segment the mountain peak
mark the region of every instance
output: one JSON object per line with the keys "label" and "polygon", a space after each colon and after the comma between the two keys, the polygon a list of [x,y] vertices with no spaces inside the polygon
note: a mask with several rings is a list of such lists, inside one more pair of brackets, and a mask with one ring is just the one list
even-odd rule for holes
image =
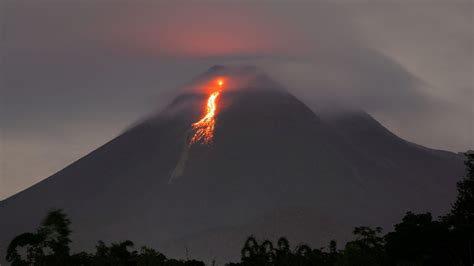
{"label": "mountain peak", "polygon": [[[238,97],[252,95],[253,92],[267,92],[288,95],[287,90],[280,84],[269,76],[262,70],[256,66],[250,65],[233,65],[229,66],[221,65],[214,65],[199,75],[183,86],[180,92],[166,109],[165,112],[178,113],[175,111],[185,109],[189,110],[194,109],[194,112],[201,112],[201,107],[205,105],[206,100],[213,91],[218,90],[222,92],[220,98],[224,98],[228,99]],[[223,85],[216,86],[222,80]]]}
{"label": "mountain peak", "polygon": [[256,66],[252,65],[214,65],[191,81],[191,82],[188,86],[192,92],[205,92],[202,86],[205,86],[214,80],[221,78],[225,80],[225,84],[224,91],[245,90],[251,89],[254,90],[276,90],[285,91],[282,85],[281,85],[270,77],[262,70]]}

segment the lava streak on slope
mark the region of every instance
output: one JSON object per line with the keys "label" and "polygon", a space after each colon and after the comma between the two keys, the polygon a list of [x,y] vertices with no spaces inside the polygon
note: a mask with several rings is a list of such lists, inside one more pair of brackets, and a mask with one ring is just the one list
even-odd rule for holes
{"label": "lava streak on slope", "polygon": [[206,111],[203,117],[198,121],[192,124],[192,128],[195,130],[194,134],[189,143],[191,145],[200,142],[207,144],[211,143],[214,135],[215,122],[215,118],[217,111],[217,99],[221,93],[224,82],[222,78],[216,80],[217,87],[211,88],[211,93],[207,101]]}
{"label": "lava streak on slope", "polygon": [[[168,184],[171,184],[178,178],[183,174],[188,156],[188,151],[192,145],[198,143],[209,144],[212,142],[214,134],[214,130],[216,122],[215,117],[217,113],[218,109],[217,100],[222,91],[224,83],[224,79],[219,78],[214,81],[217,85],[213,85],[206,88],[210,93],[208,98],[206,107],[205,112],[203,116],[200,120],[196,122],[191,125],[191,129],[186,133],[185,143],[184,148],[179,160],[168,181]],[[187,138],[190,132],[194,134],[191,139]]]}

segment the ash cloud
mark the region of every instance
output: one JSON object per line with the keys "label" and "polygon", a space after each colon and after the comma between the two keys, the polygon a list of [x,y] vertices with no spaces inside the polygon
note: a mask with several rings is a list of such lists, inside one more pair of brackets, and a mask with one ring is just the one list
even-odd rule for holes
{"label": "ash cloud", "polygon": [[[2,6],[2,59],[1,70],[2,126],[1,198],[7,197],[62,168],[118,134],[130,124],[152,111],[163,109],[185,83],[215,64],[256,64],[317,111],[336,102],[345,107],[364,109],[401,137],[427,146],[455,151],[462,151],[473,147],[473,49],[471,1],[400,3],[389,1],[347,1],[304,3],[184,3],[133,1],[83,1],[71,3],[52,1],[3,1]],[[24,165],[28,165],[30,170],[24,172]]]}

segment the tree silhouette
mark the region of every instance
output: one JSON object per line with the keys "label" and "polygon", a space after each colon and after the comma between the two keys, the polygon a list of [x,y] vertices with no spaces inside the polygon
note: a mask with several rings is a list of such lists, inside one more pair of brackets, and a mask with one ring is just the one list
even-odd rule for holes
{"label": "tree silhouette", "polygon": [[150,248],[142,247],[140,253],[133,249],[134,243],[129,240],[112,244],[108,246],[102,241],[98,241],[95,253],[91,254],[84,252],[71,255],[69,245],[71,243],[70,236],[70,221],[62,210],[54,210],[49,212],[36,231],[20,234],[11,241],[7,249],[6,259],[13,266],[153,266],[204,266],[203,262],[195,260],[187,260],[187,261],[172,259],[168,259],[162,254]]}
{"label": "tree silhouette", "polygon": [[258,241],[254,236],[250,236],[245,242],[242,252],[241,263],[229,263],[228,266],[246,266],[261,265],[284,266],[292,265],[299,266],[306,266],[319,265],[323,266],[328,265],[335,265],[339,255],[336,250],[335,241],[332,241],[332,245],[333,249],[328,254],[321,249],[313,249],[309,246],[304,244],[298,245],[293,251],[290,247],[289,241],[283,237],[278,239],[275,246],[270,240]]}
{"label": "tree silhouette", "polygon": [[241,251],[242,258],[242,262],[246,265],[271,265],[274,259],[273,251],[274,251],[273,245],[270,241],[266,240],[261,243],[258,242],[254,236],[249,236],[245,242],[244,246]]}
{"label": "tree silhouette", "polygon": [[109,248],[103,241],[99,241],[96,247],[96,253],[93,260],[93,265],[102,265],[119,266],[123,266],[130,265],[134,261],[136,256],[137,256],[135,252],[130,252],[129,248],[132,248],[134,245],[132,241],[127,240],[122,242],[116,243],[112,243]]}
{"label": "tree silhouette", "polygon": [[457,183],[457,188],[458,194],[456,199],[449,214],[442,218],[445,223],[446,223],[450,230],[451,236],[451,241],[450,243],[456,251],[456,256],[460,258],[465,265],[474,265],[474,151],[469,151],[464,154],[466,158],[465,163],[467,175],[462,180]]}
{"label": "tree silhouette", "polygon": [[137,266],[146,266],[161,265],[165,265],[166,260],[167,260],[165,256],[159,252],[156,251],[152,249],[146,247],[142,247],[139,257],[138,261]]}
{"label": "tree silhouette", "polygon": [[361,226],[363,227],[356,227],[352,233],[356,236],[356,239],[347,243],[344,250],[341,265],[363,265],[367,266],[372,265],[386,265],[386,259],[384,245],[384,241],[383,237],[379,236],[382,232],[382,228],[378,227],[374,229],[367,227]]}
{"label": "tree silhouette", "polygon": [[[71,241],[69,237],[71,230],[69,229],[70,221],[62,211],[63,210],[52,210],[47,215],[35,233],[24,233],[14,238],[8,246],[6,259],[14,266],[19,265],[64,265],[69,256],[69,244]],[[24,258],[20,255],[21,251],[18,250],[23,249],[26,254],[26,258]]]}
{"label": "tree silhouette", "polygon": [[474,151],[469,151],[465,153],[466,158],[465,162],[467,174],[462,180],[457,183],[457,189],[458,193],[457,198],[455,202],[452,207],[451,213],[447,215],[452,221],[454,223],[458,225],[474,225]]}
{"label": "tree silhouette", "polygon": [[[31,265],[35,264],[39,257],[45,256],[44,255],[43,251],[39,244],[43,242],[41,236],[35,233],[23,233],[12,240],[7,249],[7,253],[6,257],[7,261],[11,262],[13,266],[27,265]],[[26,258],[22,258],[22,257],[17,249],[22,248],[26,249]]]}
{"label": "tree silhouette", "polygon": [[38,230],[38,234],[44,236],[45,246],[46,247],[51,249],[55,259],[62,260],[66,259],[69,255],[70,250],[69,245],[71,241],[70,238],[71,231],[69,227],[70,227],[70,221],[67,217],[62,210],[53,210],[46,216]]}
{"label": "tree silhouette", "polygon": [[385,237],[386,243],[385,247],[388,255],[392,263],[409,263],[419,265],[456,265],[456,261],[454,253],[450,246],[449,242],[450,236],[449,231],[446,225],[439,221],[434,221],[430,213],[420,214],[416,214],[408,212],[399,224],[395,225],[395,231],[388,233]]}

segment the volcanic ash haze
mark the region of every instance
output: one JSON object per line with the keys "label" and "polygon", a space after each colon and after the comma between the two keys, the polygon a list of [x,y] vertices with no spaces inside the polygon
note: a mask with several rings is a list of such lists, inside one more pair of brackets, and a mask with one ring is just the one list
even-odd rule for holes
{"label": "volcanic ash haze", "polygon": [[[73,239],[76,248],[92,249],[97,240],[112,241],[131,239],[138,245],[146,244],[172,256],[184,257],[186,248],[191,257],[209,261],[215,257],[219,263],[237,258],[244,239],[251,234],[268,237],[287,236],[293,242],[305,242],[318,246],[326,245],[330,239],[343,240],[350,236],[351,228],[360,225],[380,225],[387,228],[407,211],[432,211],[436,216],[447,210],[455,195],[455,183],[464,171],[461,156],[448,152],[429,149],[403,140],[391,133],[369,115],[361,111],[347,111],[330,115],[318,115],[255,67],[234,67],[214,66],[191,83],[199,87],[220,77],[226,78],[222,90],[216,98],[212,139],[209,143],[200,140],[189,146],[190,139],[201,127],[193,128],[207,113],[206,105],[212,92],[204,90],[189,91],[180,95],[162,112],[142,122],[93,152],[43,181],[0,203],[0,231],[1,255],[5,252],[9,240],[15,235],[33,229],[49,208],[63,208],[73,221]],[[183,157],[183,147],[187,147],[186,157],[177,178],[170,180]]]}

